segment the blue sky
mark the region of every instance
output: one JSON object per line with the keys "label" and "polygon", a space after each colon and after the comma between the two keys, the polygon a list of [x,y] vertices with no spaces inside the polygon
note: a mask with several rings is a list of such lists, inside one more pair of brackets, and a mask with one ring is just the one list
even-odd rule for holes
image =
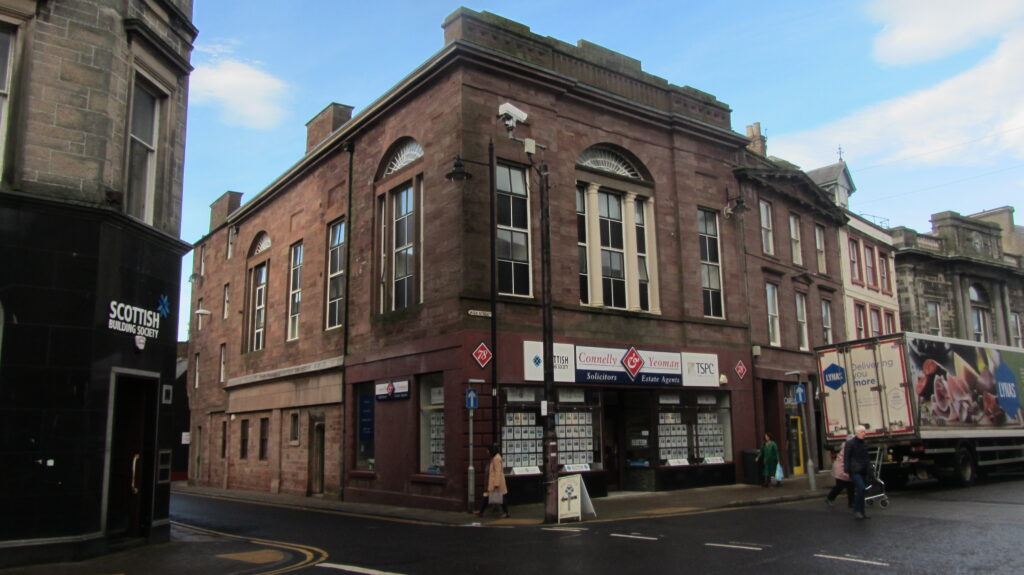
{"label": "blue sky", "polygon": [[[460,5],[479,11],[489,11],[529,26],[533,32],[573,44],[582,38],[641,61],[644,71],[712,94],[732,108],[732,130],[745,134],[746,126],[759,121],[768,138],[768,152],[811,170],[834,162],[840,145],[857,187],[850,209],[924,232],[930,230],[930,214],[948,210],[968,214],[1005,205],[1021,207],[1024,172],[1024,3],[1004,0],[815,0],[706,2],[693,0],[612,2],[601,0],[491,2],[303,0],[195,0],[194,21],[200,32],[193,54],[186,152],[182,239],[192,243],[208,232],[209,204],[227,190],[240,191],[248,201],[301,158],[305,148],[305,123],[332,101],[353,106],[356,114],[443,47],[442,20]],[[187,337],[188,283],[182,282],[179,340]],[[186,279],[192,264],[190,254],[183,262]]]}

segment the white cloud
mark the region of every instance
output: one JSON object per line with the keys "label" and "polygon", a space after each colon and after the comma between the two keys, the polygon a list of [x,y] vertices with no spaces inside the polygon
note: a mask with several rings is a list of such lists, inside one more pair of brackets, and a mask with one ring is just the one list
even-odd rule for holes
{"label": "white cloud", "polygon": [[935,165],[977,166],[990,164],[995,156],[1007,153],[1024,159],[1024,100],[1020,96],[1024,91],[1024,75],[1019,73],[1020,63],[1024,61],[1024,26],[1004,35],[998,48],[975,67],[935,85],[858,111],[842,119],[809,131],[778,136],[769,145],[769,152],[809,169],[834,162],[836,146],[841,144],[849,159],[862,167],[899,160],[902,165]]}
{"label": "white cloud", "polygon": [[222,120],[225,124],[253,129],[270,129],[276,127],[283,120],[287,113],[284,102],[289,92],[288,85],[282,80],[252,65],[230,57],[232,47],[224,45],[210,45],[205,47],[204,52],[215,55],[210,62],[197,64],[190,77],[190,105],[214,105],[220,109]]}
{"label": "white cloud", "polygon": [[883,24],[883,31],[875,38],[874,55],[880,61],[888,64],[903,65],[926,61],[958,52],[988,38],[997,37],[1009,30],[1020,27],[1024,19],[1024,3],[1016,0],[873,0],[868,7],[868,14]]}

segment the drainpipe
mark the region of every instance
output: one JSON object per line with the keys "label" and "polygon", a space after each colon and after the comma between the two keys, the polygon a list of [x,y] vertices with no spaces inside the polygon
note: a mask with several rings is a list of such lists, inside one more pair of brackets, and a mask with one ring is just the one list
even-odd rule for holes
{"label": "drainpipe", "polygon": [[345,359],[341,369],[342,375],[341,404],[340,408],[341,440],[339,463],[339,486],[338,499],[344,499],[345,476],[345,446],[349,443],[346,435],[345,414],[348,405],[345,400],[348,383],[347,378],[347,358],[349,350],[350,321],[349,316],[350,287],[352,270],[351,269],[351,260],[352,248],[350,240],[352,236],[353,214],[354,143],[350,140],[342,144],[342,150],[348,152],[348,168],[347,201],[345,235],[346,254],[345,271],[343,337],[342,352]]}

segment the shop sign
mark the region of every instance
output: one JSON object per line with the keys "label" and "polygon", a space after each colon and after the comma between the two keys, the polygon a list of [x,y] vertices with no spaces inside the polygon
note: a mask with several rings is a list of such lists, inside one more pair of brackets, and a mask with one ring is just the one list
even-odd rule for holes
{"label": "shop sign", "polygon": [[682,385],[685,386],[708,387],[717,387],[720,385],[718,367],[718,359],[716,354],[687,353],[685,352],[680,354],[685,367]]}
{"label": "shop sign", "polygon": [[107,326],[110,330],[133,335],[136,345],[140,350],[144,348],[147,339],[154,339],[159,337],[161,319],[170,316],[170,303],[167,296],[160,296],[154,309],[146,308],[115,300],[110,300]]}
{"label": "shop sign", "polygon": [[647,351],[632,348],[628,349],[604,348],[577,346],[575,353],[575,363],[576,381],[580,383],[654,385],[667,385],[678,386],[682,384],[681,366],[679,353]]}
{"label": "shop sign", "polygon": [[480,368],[484,368],[490,361],[493,357],[493,354],[485,343],[481,342],[475,349],[472,354]]}
{"label": "shop sign", "polygon": [[380,401],[400,399],[405,399],[409,398],[409,383],[407,379],[404,381],[395,381],[376,384],[375,389],[376,399]]}
{"label": "shop sign", "polygon": [[529,388],[509,386],[510,387],[505,387],[507,401],[512,402],[532,402],[536,401],[535,388]]}
{"label": "shop sign", "polygon": [[[574,348],[573,344],[559,343],[553,343],[554,382],[575,382]],[[523,357],[524,363],[524,380],[529,381],[544,381],[543,348],[543,343],[534,341],[523,341],[524,351]]]}

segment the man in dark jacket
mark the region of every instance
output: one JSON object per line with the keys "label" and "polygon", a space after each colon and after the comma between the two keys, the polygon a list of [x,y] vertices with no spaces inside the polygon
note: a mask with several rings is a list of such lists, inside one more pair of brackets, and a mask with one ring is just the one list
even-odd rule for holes
{"label": "man in dark jacket", "polygon": [[847,440],[843,447],[845,471],[849,474],[855,488],[855,495],[853,505],[855,519],[866,519],[865,510],[865,495],[870,467],[870,458],[867,445],[864,439],[867,429],[861,425],[855,428],[855,436]]}

